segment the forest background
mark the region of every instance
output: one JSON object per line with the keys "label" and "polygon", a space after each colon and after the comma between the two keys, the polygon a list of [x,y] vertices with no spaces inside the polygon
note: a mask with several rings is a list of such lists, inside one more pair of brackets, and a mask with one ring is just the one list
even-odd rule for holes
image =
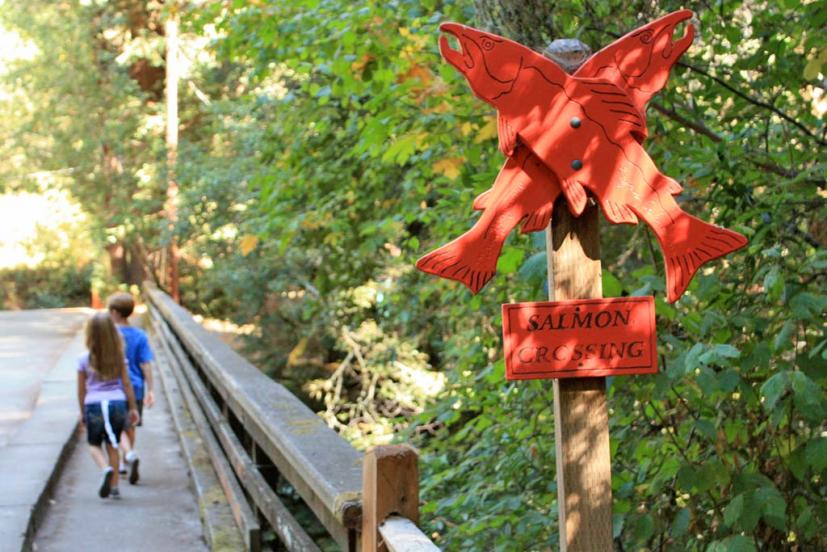
{"label": "forest background", "polygon": [[[0,6],[4,46],[0,69],[0,199],[58,197],[65,208],[41,219],[25,245],[30,260],[0,271],[0,308],[60,306],[151,278],[164,284],[165,251],[174,234],[180,247],[182,303],[196,313],[232,321],[245,329],[245,351],[264,371],[289,386],[358,448],[394,439],[414,442],[421,451],[424,528],[446,550],[544,550],[557,543],[553,411],[549,382],[504,382],[499,304],[545,298],[545,248],[537,236],[512,235],[498,264],[498,275],[480,295],[412,269],[415,258],[468,229],[473,198],[489,186],[501,164],[493,112],[437,54],[438,24],[446,19],[470,23],[541,49],[552,38],[576,37],[596,49],[645,22],[682,7],[694,9],[699,35],[650,107],[647,149],[665,173],[684,184],[684,209],[749,236],[749,247],[703,269],[678,304],[663,302],[663,264],[648,228],[601,225],[605,296],[655,294],[661,371],[657,376],[609,379],[615,539],[618,550],[827,550],[827,339],[825,335],[827,214],[825,188],[827,1],[674,1],[342,0],[145,2],[136,0],[34,0],[24,3],[6,0]],[[165,208],[167,174],[164,135],[164,21],[173,14],[181,19],[182,63],[177,223],[170,229]]]}

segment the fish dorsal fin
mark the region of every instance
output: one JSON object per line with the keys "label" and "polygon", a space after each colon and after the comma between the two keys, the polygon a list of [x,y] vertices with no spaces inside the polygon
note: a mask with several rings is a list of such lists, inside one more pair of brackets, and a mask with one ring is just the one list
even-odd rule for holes
{"label": "fish dorsal fin", "polygon": [[500,113],[498,113],[498,128],[499,148],[502,153],[507,156],[512,156],[517,144],[517,133],[505,117]]}
{"label": "fish dorsal fin", "polygon": [[553,202],[548,202],[538,206],[532,211],[528,213],[522,221],[520,232],[524,234],[526,233],[542,231],[547,228],[551,219],[553,208]]}
{"label": "fish dorsal fin", "polygon": [[590,97],[586,109],[587,114],[607,130],[612,129],[630,133],[639,141],[643,141],[639,136],[645,136],[646,130],[646,123],[645,116],[629,95],[626,90],[610,81],[602,78],[577,78]]}
{"label": "fish dorsal fin", "polygon": [[485,210],[489,205],[494,188],[492,187],[484,192],[477,196],[473,203],[473,210]]}

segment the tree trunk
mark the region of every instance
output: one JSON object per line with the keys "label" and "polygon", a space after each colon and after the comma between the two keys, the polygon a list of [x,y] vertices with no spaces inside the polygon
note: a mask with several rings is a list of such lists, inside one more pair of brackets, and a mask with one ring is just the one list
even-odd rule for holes
{"label": "tree trunk", "polygon": [[554,24],[554,3],[547,0],[475,0],[477,15],[477,25],[483,29],[521,43],[540,51],[553,39],[557,37],[558,33]]}

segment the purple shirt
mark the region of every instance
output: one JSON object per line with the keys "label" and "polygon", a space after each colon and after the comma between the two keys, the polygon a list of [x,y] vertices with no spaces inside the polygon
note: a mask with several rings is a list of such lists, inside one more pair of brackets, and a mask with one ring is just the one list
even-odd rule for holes
{"label": "purple shirt", "polygon": [[117,400],[126,400],[126,397],[120,376],[110,380],[102,380],[99,376],[89,365],[89,354],[85,353],[78,360],[77,368],[78,372],[86,373],[86,392],[84,404],[89,404],[98,403],[104,400],[114,401]]}

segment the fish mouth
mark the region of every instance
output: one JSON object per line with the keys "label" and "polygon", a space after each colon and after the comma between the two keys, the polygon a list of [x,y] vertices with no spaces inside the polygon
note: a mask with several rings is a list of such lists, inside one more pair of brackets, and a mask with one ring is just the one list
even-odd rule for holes
{"label": "fish mouth", "polygon": [[689,47],[694,39],[695,33],[694,25],[687,23],[683,34],[680,38],[673,40],[675,31],[682,22],[690,20],[695,14],[690,10],[684,9],[676,12],[665,18],[667,25],[665,33],[667,42],[661,54],[665,58],[670,58],[675,51],[682,53]]}
{"label": "fish mouth", "polygon": [[[441,35],[439,41],[440,52],[444,59],[456,68],[461,73],[465,74],[474,68],[476,63],[467,46],[467,37],[465,37],[463,31],[466,26],[450,22],[441,24],[439,28],[441,32],[446,33]],[[446,34],[451,35],[457,40],[460,46],[460,50],[456,50],[451,47]]]}
{"label": "fish mouth", "polygon": [[682,37],[674,38],[675,31],[680,24],[694,17],[692,10],[684,9],[667,15],[640,29],[636,34],[644,44],[650,44],[653,49],[659,52],[662,57],[666,59],[673,57],[673,53],[685,51],[690,46],[695,34],[695,29],[691,22],[687,24]]}

